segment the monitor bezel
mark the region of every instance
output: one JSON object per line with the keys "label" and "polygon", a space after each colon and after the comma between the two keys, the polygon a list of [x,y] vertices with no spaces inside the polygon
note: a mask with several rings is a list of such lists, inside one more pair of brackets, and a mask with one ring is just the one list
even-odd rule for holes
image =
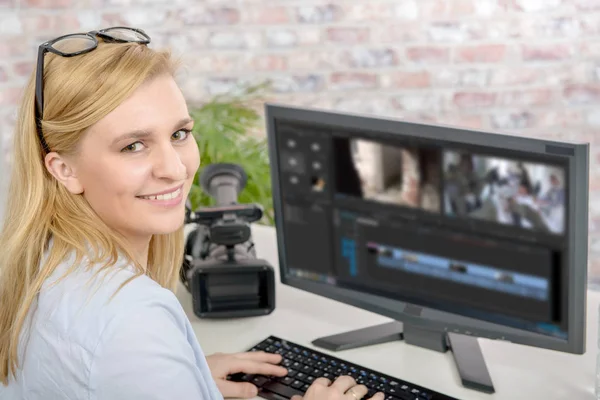
{"label": "monitor bezel", "polygon": [[[444,330],[496,340],[501,340],[574,354],[583,354],[585,350],[588,234],[588,204],[589,144],[525,137],[489,130],[478,130],[398,119],[389,117],[299,107],[285,104],[265,103],[265,120],[271,170],[272,192],[278,251],[280,279],[283,284],[351,305],[400,321],[428,328]],[[546,156],[551,152],[553,156],[565,157],[568,172],[566,228],[567,257],[571,266],[585,266],[571,268],[568,272],[569,280],[567,338],[566,340],[422,306],[328,284],[287,275],[285,247],[282,218],[283,212],[275,124],[278,119],[306,124],[311,123],[334,128],[380,132],[386,134],[407,136],[451,142],[457,145],[480,146],[507,151],[529,152],[534,156]],[[411,305],[426,310],[425,316],[403,311],[414,309]]]}

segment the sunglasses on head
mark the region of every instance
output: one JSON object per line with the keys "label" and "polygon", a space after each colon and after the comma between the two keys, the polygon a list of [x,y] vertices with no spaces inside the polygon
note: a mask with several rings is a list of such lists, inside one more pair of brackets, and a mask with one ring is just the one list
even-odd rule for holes
{"label": "sunglasses on head", "polygon": [[43,117],[43,78],[44,58],[46,53],[50,52],[63,57],[71,57],[87,53],[97,48],[99,36],[104,42],[123,43],[132,43],[146,44],[150,43],[150,38],[143,30],[134,28],[124,27],[113,27],[105,29],[83,33],[78,33],[65,35],[43,43],[39,46],[37,63],[35,92],[36,102],[35,114],[37,131],[40,141],[45,153],[51,152],[45,140],[43,135],[41,122]]}

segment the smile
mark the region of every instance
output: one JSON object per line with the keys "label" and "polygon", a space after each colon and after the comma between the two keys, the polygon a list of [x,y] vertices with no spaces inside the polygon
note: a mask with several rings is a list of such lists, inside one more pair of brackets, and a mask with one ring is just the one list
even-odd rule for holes
{"label": "smile", "polygon": [[176,205],[181,201],[182,197],[183,189],[183,185],[170,192],[155,195],[137,196],[140,199],[152,201],[152,202],[167,205]]}
{"label": "smile", "polygon": [[150,200],[169,200],[177,198],[181,193],[181,188],[179,188],[174,191],[170,193],[163,194],[154,196],[140,196],[140,198]]}

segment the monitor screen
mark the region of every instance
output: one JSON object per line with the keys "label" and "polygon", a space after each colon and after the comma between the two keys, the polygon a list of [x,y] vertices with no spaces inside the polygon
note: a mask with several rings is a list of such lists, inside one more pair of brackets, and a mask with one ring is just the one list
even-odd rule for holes
{"label": "monitor screen", "polygon": [[400,122],[383,130],[338,124],[331,117],[328,124],[307,120],[280,117],[269,120],[271,148],[277,155],[274,159],[278,229],[282,239],[282,276],[379,296],[563,340],[569,335],[569,242],[569,161],[564,155],[534,153],[514,148],[500,148],[454,140],[448,135],[417,135]]}

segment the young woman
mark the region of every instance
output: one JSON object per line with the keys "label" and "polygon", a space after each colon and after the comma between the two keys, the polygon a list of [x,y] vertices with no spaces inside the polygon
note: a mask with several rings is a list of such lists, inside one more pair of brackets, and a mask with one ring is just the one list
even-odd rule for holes
{"label": "young woman", "polygon": [[[187,318],[174,294],[183,254],[184,205],[200,160],[198,149],[190,132],[193,126],[184,98],[174,79],[176,67],[168,52],[155,51],[147,46],[151,39],[141,30],[119,27],[82,34],[67,35],[40,45],[36,72],[25,89],[14,138],[14,165],[4,225],[0,235],[0,363],[0,399],[52,400],[56,399],[129,400],[250,398],[256,395],[258,389],[250,383],[235,383],[225,379],[229,374],[241,372],[280,376],[288,374],[278,355],[263,353],[216,354],[205,358]],[[333,382],[317,379],[306,394],[305,399],[360,399],[367,389],[346,376]]]}

